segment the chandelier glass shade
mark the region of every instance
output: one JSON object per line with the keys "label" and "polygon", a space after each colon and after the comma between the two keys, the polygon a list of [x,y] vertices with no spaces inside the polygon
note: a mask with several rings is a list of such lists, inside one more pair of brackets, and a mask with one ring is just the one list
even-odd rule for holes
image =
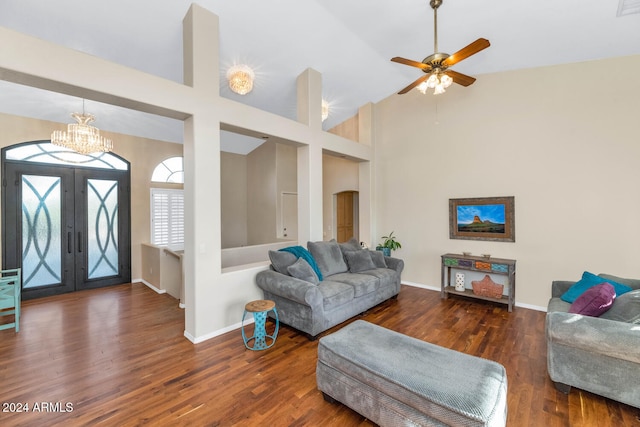
{"label": "chandelier glass shade", "polygon": [[421,93],[426,94],[428,88],[434,89],[434,96],[445,92],[445,89],[449,87],[453,83],[453,79],[445,73],[441,72],[433,72],[426,81],[424,81],[416,87]]}
{"label": "chandelier glass shade", "polygon": [[89,154],[99,152],[110,152],[113,148],[113,141],[100,135],[99,129],[88,124],[95,120],[94,116],[90,114],[71,113],[71,115],[78,123],[68,124],[66,132],[58,130],[54,131],[51,136],[51,143],[58,146],[65,147],[82,154]]}
{"label": "chandelier glass shade", "polygon": [[230,87],[232,91],[241,95],[245,95],[251,91],[253,87],[253,82],[255,75],[252,69],[246,65],[235,65],[228,69],[226,76]]}

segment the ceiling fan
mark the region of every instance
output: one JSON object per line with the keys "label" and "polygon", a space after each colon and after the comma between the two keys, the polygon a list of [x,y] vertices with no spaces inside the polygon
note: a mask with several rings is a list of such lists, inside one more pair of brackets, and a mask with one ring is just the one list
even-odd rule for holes
{"label": "ceiling fan", "polygon": [[476,79],[472,77],[449,69],[450,67],[490,46],[490,42],[486,39],[480,38],[465,47],[452,55],[438,52],[437,23],[437,8],[442,5],[443,0],[430,0],[430,5],[434,11],[434,53],[426,58],[421,62],[414,61],[400,57],[393,57],[391,61],[419,68],[426,74],[397,93],[402,94],[406,93],[415,87],[423,93],[426,93],[427,88],[434,88],[434,94],[442,93],[454,82],[466,87],[474,83]]}

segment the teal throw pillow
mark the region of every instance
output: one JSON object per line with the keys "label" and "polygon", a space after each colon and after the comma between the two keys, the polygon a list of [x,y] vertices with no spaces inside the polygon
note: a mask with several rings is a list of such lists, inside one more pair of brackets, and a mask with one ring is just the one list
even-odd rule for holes
{"label": "teal throw pillow", "polygon": [[611,280],[600,277],[592,273],[585,271],[582,276],[582,279],[570,287],[561,297],[562,300],[569,303],[573,303],[579,297],[588,289],[592,287],[605,282],[610,284],[614,287],[617,297],[633,289],[628,286],[624,285]]}

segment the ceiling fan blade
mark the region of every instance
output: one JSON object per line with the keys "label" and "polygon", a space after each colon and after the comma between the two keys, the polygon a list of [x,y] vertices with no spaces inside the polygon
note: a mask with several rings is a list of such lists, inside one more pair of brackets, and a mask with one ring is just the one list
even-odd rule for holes
{"label": "ceiling fan blade", "polygon": [[406,87],[399,92],[397,93],[400,94],[404,94],[408,92],[412,89],[420,84],[424,81],[429,77],[429,74],[424,74],[426,75],[422,76]]}
{"label": "ceiling fan blade", "polygon": [[491,43],[486,39],[480,38],[465,47],[457,52],[451,55],[443,61],[442,66],[449,67],[489,47]]}
{"label": "ceiling fan blade", "polygon": [[444,72],[451,77],[455,83],[459,84],[466,87],[474,83],[476,80],[475,78],[455,71],[449,69]]}
{"label": "ceiling fan blade", "polygon": [[428,64],[407,59],[400,57],[395,57],[391,59],[391,61],[419,68],[427,72],[431,70],[431,66]]}

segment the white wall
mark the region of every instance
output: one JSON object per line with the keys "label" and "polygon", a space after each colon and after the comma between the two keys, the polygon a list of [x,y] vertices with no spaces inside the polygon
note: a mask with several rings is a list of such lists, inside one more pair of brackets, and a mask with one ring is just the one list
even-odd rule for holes
{"label": "white wall", "polygon": [[222,249],[239,247],[248,245],[247,226],[247,159],[245,155],[225,152],[220,152],[221,172],[221,233]]}
{"label": "white wall", "polygon": [[[552,279],[578,280],[584,270],[610,273],[628,277],[640,277],[639,258],[640,222],[636,213],[640,211],[640,167],[639,113],[640,81],[636,74],[640,66],[640,55],[607,60],[477,76],[477,83],[467,88],[455,85],[438,97],[413,91],[405,95],[393,95],[376,105],[376,198],[377,230],[381,232],[395,231],[404,248],[396,253],[405,260],[404,280],[431,286],[440,286],[440,255],[449,252],[491,253],[495,257],[517,259],[516,302],[525,305],[546,307]],[[455,197],[515,196],[516,241],[512,243],[459,240],[449,240],[448,219],[448,200]]]}

